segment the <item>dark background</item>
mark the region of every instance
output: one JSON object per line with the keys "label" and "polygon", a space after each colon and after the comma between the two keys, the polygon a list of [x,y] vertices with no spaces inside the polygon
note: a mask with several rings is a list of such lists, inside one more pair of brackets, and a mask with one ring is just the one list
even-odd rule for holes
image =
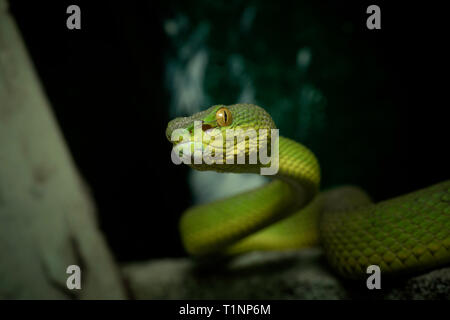
{"label": "dark background", "polygon": [[[71,152],[96,201],[101,226],[117,259],[124,261],[184,255],[177,231],[178,216],[193,202],[187,178],[188,168],[173,165],[170,160],[170,146],[164,135],[166,124],[174,114],[170,107],[173,92],[167,87],[166,68],[168,61],[176,59],[183,42],[183,35],[176,39],[170,38],[164,30],[164,22],[182,14],[189,18],[192,26],[205,21],[210,28],[206,41],[210,56],[205,89],[215,104],[235,104],[237,88],[232,80],[220,76],[229,55],[238,52],[243,57],[249,74],[253,77],[258,99],[268,107],[283,135],[295,138],[311,148],[318,156],[322,166],[324,188],[344,183],[360,184],[378,201],[449,179],[448,137],[448,58],[445,10],[437,5],[392,4],[381,2],[336,4],[331,2],[269,1],[97,1],[34,1],[12,1],[10,9],[18,24]],[[312,115],[311,130],[305,133],[297,126],[298,108],[282,110],[275,106],[282,96],[292,102],[292,92],[311,83],[322,92],[327,101],[326,122]],[[313,59],[307,75],[297,76],[288,63],[292,50],[305,45],[312,49]],[[252,30],[236,37],[240,13],[250,5],[258,9]],[[369,4],[379,4],[382,14],[382,30],[371,31],[365,27],[366,9]],[[72,3],[81,7],[81,30],[68,30],[66,9]]]}

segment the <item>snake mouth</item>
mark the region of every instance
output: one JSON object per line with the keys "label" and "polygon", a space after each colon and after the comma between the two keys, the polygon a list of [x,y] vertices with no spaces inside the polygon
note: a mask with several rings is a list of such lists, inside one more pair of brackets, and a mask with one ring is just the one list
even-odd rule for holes
{"label": "snake mouth", "polygon": [[[214,126],[209,123],[206,123],[203,119],[201,122],[201,128],[203,132],[205,132],[211,129],[215,128],[215,126]],[[190,126],[188,129],[188,130],[192,135],[194,131],[194,126]]]}
{"label": "snake mouth", "polygon": [[[216,139],[217,138],[221,137],[221,136],[220,132],[217,132],[217,127],[208,124],[204,124],[203,123],[202,128],[203,135],[200,141],[196,141],[196,137],[193,133],[192,130],[189,130],[190,135],[189,139],[185,140],[181,139],[179,141],[173,140],[169,140],[172,142],[173,146],[178,146],[185,145],[191,143],[203,144],[203,137],[206,136],[211,139],[212,138]],[[204,145],[205,148],[208,145]],[[219,146],[213,146],[216,148]]]}
{"label": "snake mouth", "polygon": [[205,132],[206,132],[214,128],[212,125],[204,123],[202,123],[202,131]]}

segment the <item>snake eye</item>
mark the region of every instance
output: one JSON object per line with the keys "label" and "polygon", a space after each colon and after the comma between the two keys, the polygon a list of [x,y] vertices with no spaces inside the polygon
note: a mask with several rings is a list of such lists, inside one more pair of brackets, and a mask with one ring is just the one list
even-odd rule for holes
{"label": "snake eye", "polygon": [[224,107],[221,107],[216,113],[216,120],[219,126],[224,127],[222,126],[227,126],[231,125],[232,121],[232,116],[230,110]]}

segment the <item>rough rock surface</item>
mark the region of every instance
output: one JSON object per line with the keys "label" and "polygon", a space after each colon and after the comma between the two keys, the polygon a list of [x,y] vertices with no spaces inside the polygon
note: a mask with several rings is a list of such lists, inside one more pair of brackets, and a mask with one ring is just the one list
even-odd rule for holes
{"label": "rough rock surface", "polygon": [[404,279],[387,279],[381,278],[381,290],[367,290],[366,280],[350,281],[341,279],[328,268],[321,250],[317,249],[309,250],[277,252],[256,252],[243,255],[227,263],[223,261],[210,261],[206,263],[199,263],[187,258],[154,260],[149,262],[130,264],[123,267],[123,271],[133,298],[140,299],[450,299],[450,267],[432,271],[428,273]]}
{"label": "rough rock surface", "polygon": [[[26,49],[25,44],[5,0],[0,0],[0,299],[125,299],[125,294],[116,263],[98,226],[94,204],[86,186],[77,170]],[[71,264],[82,267],[82,290],[69,290],[67,286],[68,275],[66,271]]]}

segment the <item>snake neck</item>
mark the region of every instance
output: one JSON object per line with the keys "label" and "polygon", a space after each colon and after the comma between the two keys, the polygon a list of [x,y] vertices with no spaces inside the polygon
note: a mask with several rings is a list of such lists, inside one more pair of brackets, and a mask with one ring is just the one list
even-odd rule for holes
{"label": "snake neck", "polygon": [[290,139],[284,137],[280,137],[279,142],[279,170],[276,177],[285,183],[289,185],[296,197],[294,201],[297,207],[303,207],[310,202],[319,191],[320,179],[320,169],[318,161],[314,154],[306,147]]}
{"label": "snake neck", "polygon": [[[279,169],[277,174],[273,176],[275,180],[259,188],[228,198],[210,203],[193,207],[187,210],[183,215],[180,221],[180,229],[184,246],[191,255],[205,255],[223,251],[240,240],[284,218],[310,203],[318,192],[320,180],[320,171],[318,161],[312,152],[304,146],[287,138],[279,137]],[[254,173],[255,169],[247,171]]]}

